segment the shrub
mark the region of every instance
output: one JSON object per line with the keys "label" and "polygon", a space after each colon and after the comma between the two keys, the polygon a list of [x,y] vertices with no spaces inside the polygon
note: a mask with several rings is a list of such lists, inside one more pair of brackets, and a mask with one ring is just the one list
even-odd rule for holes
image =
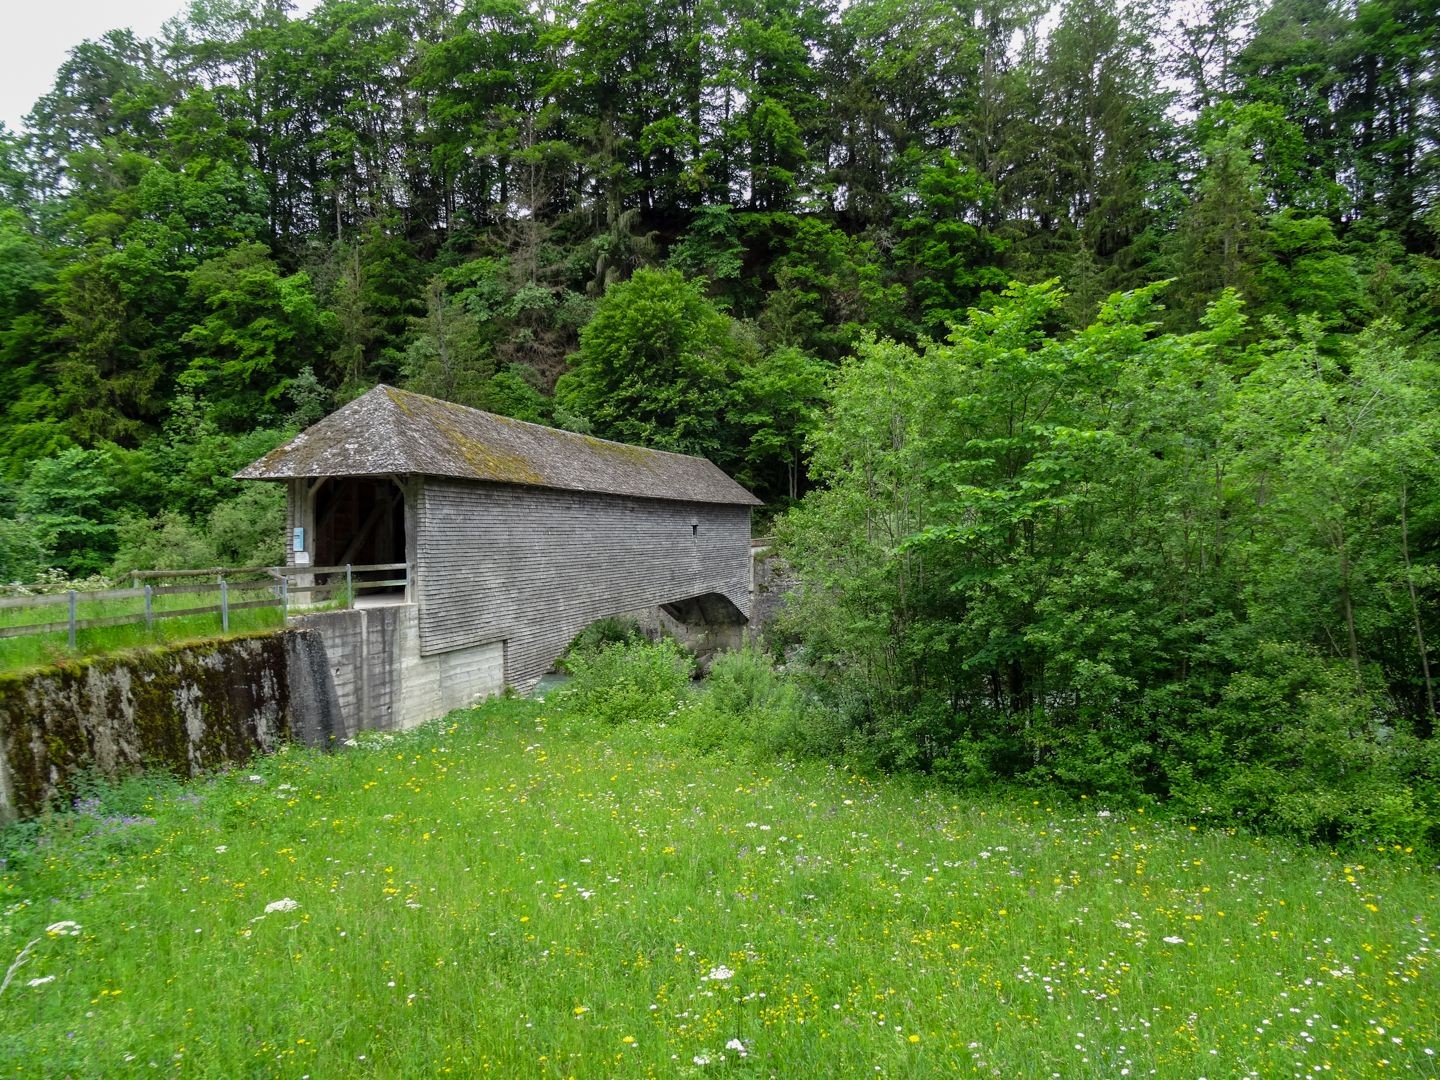
{"label": "shrub", "polygon": [[1380,718],[1386,716],[1382,699],[1362,685],[1351,666],[1292,644],[1264,644],[1229,681],[1216,704],[1162,753],[1172,798],[1178,809],[1198,817],[1241,822],[1258,830],[1325,842],[1394,843],[1423,846],[1435,843],[1436,773],[1423,742],[1391,730]]}
{"label": "shrub", "polygon": [[688,691],[694,667],[694,660],[671,640],[665,639],[657,642],[637,641],[610,642],[594,650],[575,651],[565,662],[573,680],[560,692],[561,709],[569,715],[610,725],[626,723],[660,723],[675,713]]}
{"label": "shrub", "polygon": [[776,668],[770,656],[750,645],[740,650],[719,655],[712,665],[703,695],[686,714],[686,726],[695,745],[701,750],[753,748],[766,756],[829,757],[841,751],[842,733],[837,717],[808,697],[792,678]]}
{"label": "shrub", "polygon": [[216,505],[209,513],[207,535],[219,564],[229,566],[274,566],[284,563],[285,499],[283,490],[279,485],[252,484],[239,494]]}
{"label": "shrub", "polygon": [[612,644],[632,644],[645,640],[645,634],[637,621],[616,617],[605,617],[589,625],[576,636],[556,663],[556,669],[565,672],[571,672],[570,664],[573,657],[582,656],[593,656],[606,646]]}
{"label": "shrub", "polygon": [[117,527],[118,549],[108,572],[113,579],[120,580],[133,571],[141,570],[202,568],[217,565],[216,554],[207,539],[181,515],[173,511],[165,511],[155,516],[132,515],[121,519]]}

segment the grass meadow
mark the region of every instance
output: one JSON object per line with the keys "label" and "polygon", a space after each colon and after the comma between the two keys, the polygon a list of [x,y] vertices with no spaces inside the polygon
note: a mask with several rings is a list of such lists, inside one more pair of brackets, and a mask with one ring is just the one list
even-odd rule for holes
{"label": "grass meadow", "polygon": [[[47,666],[78,656],[102,654],[136,647],[242,635],[283,625],[280,605],[231,610],[229,635],[222,634],[218,594],[158,595],[153,602],[156,613],[213,605],[213,613],[154,618],[153,627],[147,628],[143,620],[143,599],[94,599],[82,591],[77,598],[77,620],[130,617],[136,620],[111,626],[76,629],[76,649],[70,650],[67,630],[0,638],[0,673]],[[0,609],[0,629],[66,621],[68,609],[62,602]],[[230,598],[233,603],[273,600],[272,588],[246,588],[243,583],[231,587]]]}
{"label": "grass meadow", "polygon": [[0,1070],[24,1076],[657,1076],[1116,1077],[1436,1076],[1440,1042],[1435,933],[1440,913],[1440,875],[1397,852],[1342,855],[1163,822],[1121,807],[987,801],[853,774],[840,767],[699,754],[680,714],[667,724],[605,727],[557,715],[553,701],[502,700],[400,736],[367,736],[357,748],[328,756],[296,748],[191,786],[137,780],[6,837],[0,967],[11,967],[0,1001]]}

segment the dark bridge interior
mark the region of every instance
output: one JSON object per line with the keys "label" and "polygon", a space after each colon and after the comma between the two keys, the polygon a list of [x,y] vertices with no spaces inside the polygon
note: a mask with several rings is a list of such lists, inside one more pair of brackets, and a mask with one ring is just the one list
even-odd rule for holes
{"label": "dark bridge interior", "polygon": [[330,478],[315,492],[313,557],[317,566],[366,565],[407,562],[404,492],[395,481],[384,477]]}
{"label": "dark bridge interior", "polygon": [[708,593],[703,595],[675,602],[659,605],[662,611],[676,621],[695,628],[717,628],[731,626],[743,626],[747,621],[735,604],[726,597],[717,593]]}
{"label": "dark bridge interior", "polygon": [[717,593],[708,593],[695,597],[659,605],[659,611],[669,622],[661,621],[664,628],[697,654],[703,671],[708,669],[709,660],[718,652],[737,649],[743,644],[747,619],[735,604],[725,596]]}

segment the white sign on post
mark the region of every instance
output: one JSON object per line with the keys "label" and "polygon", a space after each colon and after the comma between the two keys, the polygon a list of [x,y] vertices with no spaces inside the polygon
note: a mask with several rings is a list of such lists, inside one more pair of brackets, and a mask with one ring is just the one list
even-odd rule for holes
{"label": "white sign on post", "polygon": [[294,561],[296,566],[309,566],[311,561],[309,553],[304,551],[296,551],[294,554]]}

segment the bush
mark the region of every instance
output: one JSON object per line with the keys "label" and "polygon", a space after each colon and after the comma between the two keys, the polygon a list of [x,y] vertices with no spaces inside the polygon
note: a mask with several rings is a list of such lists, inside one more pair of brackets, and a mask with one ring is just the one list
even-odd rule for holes
{"label": "bush", "polygon": [[576,636],[556,663],[556,669],[567,673],[572,671],[570,666],[572,658],[583,656],[592,657],[608,644],[633,644],[645,640],[645,634],[637,621],[615,617],[605,617],[589,625]]}
{"label": "bush", "polygon": [[1067,714],[1037,710],[1022,732],[1027,755],[1034,765],[1025,772],[1027,781],[1054,785],[1057,789],[1100,796],[1126,803],[1137,803],[1154,792],[1147,790],[1147,782],[1154,774],[1154,750],[1147,735],[1147,716],[1136,707],[1118,703],[1105,714]]}
{"label": "bush", "polygon": [[115,505],[119,490],[112,478],[116,461],[107,451],[88,451],[74,448],[32,464],[29,475],[18,491],[14,507],[21,518],[29,522],[52,563],[74,577],[100,573],[110,561],[116,548]]}
{"label": "bush", "polygon": [[751,748],[767,756],[828,757],[840,753],[843,737],[837,717],[814,701],[763,652],[748,644],[743,650],[721,654],[712,665],[703,695],[685,714],[685,725],[695,746],[702,751]]}
{"label": "bush", "polygon": [[1434,814],[1437,786],[1434,757],[1426,743],[1390,729],[1380,718],[1386,715],[1383,700],[1361,684],[1351,666],[1292,644],[1263,644],[1230,679],[1215,706],[1201,714],[1200,722],[1165,749],[1162,757],[1175,807],[1193,816],[1242,823],[1257,830],[1328,843],[1377,843],[1428,846],[1439,840]]}
{"label": "bush", "polygon": [[34,580],[46,566],[49,554],[33,523],[24,519],[7,517],[0,517],[0,583],[28,583]]}
{"label": "bush", "polygon": [[216,554],[207,539],[177,512],[165,511],[154,517],[136,515],[123,518],[117,526],[118,548],[108,572],[111,578],[119,580],[136,570],[171,570],[204,568],[217,565]]}
{"label": "bush", "polygon": [[211,510],[208,519],[208,539],[220,565],[243,567],[276,566],[285,562],[285,493],[280,485],[255,483],[248,486],[237,495],[218,504]]}
{"label": "bush", "polygon": [[608,643],[593,651],[573,652],[565,662],[573,680],[560,691],[560,709],[569,715],[610,725],[626,723],[661,723],[675,713],[688,692],[694,667],[694,660],[670,639],[658,641],[621,641]]}

